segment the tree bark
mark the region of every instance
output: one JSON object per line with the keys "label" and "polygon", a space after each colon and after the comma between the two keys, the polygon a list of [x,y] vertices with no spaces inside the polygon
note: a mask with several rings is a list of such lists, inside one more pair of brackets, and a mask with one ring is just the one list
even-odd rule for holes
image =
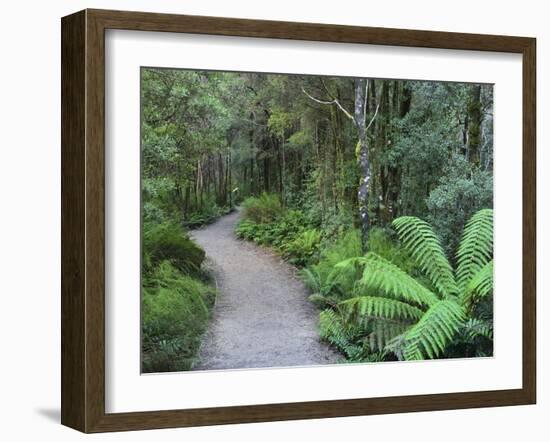
{"label": "tree bark", "polygon": [[367,80],[363,79],[355,79],[355,91],[354,121],[357,128],[358,134],[357,157],[360,179],[357,196],[358,200],[359,215],[363,236],[363,240],[366,242],[368,238],[369,228],[368,201],[370,186],[371,175],[366,130],[366,94]]}
{"label": "tree bark", "polygon": [[467,107],[468,115],[468,141],[467,150],[469,162],[476,166],[480,166],[481,126],[481,85],[472,85],[469,94]]}

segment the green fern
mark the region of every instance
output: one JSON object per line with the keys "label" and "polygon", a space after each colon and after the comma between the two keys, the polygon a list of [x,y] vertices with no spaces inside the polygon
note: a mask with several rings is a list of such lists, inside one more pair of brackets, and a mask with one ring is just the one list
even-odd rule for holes
{"label": "green fern", "polygon": [[458,285],[462,292],[475,275],[492,259],[493,249],[493,209],[485,209],[475,213],[465,227],[461,242],[457,252],[457,271],[456,273]]}
{"label": "green fern", "polygon": [[318,294],[323,296],[327,296],[337,290],[340,272],[335,268],[326,275],[322,274],[316,267],[309,267],[301,270],[302,277],[305,283],[314,294]]}
{"label": "green fern", "polygon": [[388,345],[405,332],[411,325],[409,321],[390,320],[386,318],[370,318],[368,321],[368,328],[369,332],[367,336],[369,347],[371,351],[389,351]]}
{"label": "green fern", "polygon": [[[411,360],[443,357],[448,350],[450,355],[472,354],[483,355],[492,353],[492,307],[493,273],[492,246],[492,210],[487,209],[476,213],[467,224],[457,255],[458,260],[456,277],[436,235],[428,224],[414,217],[402,217],[395,220],[394,225],[403,245],[429,279],[430,287],[401,269],[389,261],[370,251],[363,257],[344,260],[334,267],[342,272],[362,269],[362,274],[356,285],[357,295],[338,304],[337,308],[342,309],[348,321],[361,325],[364,329],[369,351],[385,352],[399,359]],[[340,326],[345,326],[345,322],[340,319]],[[487,345],[477,345],[484,340]]]}
{"label": "green fern", "polygon": [[464,310],[458,303],[453,300],[442,300],[430,308],[423,316],[418,323],[409,329],[405,335],[405,346],[404,353],[407,360],[411,360],[424,359],[426,355],[432,359],[437,357],[444,352],[447,345],[451,342],[458,331],[465,317]]}
{"label": "green fern", "polygon": [[466,340],[472,341],[478,337],[482,337],[491,340],[493,339],[493,326],[492,322],[478,319],[474,318],[470,318],[464,323],[462,327],[463,335],[468,339]]}
{"label": "green fern", "polygon": [[407,250],[430,279],[437,290],[445,297],[458,294],[458,288],[454,277],[452,268],[445,254],[438,237],[429,224],[418,218],[410,216],[405,216],[395,219],[392,224],[398,232],[404,246]]}
{"label": "green fern", "polygon": [[320,314],[319,326],[321,338],[334,346],[343,353],[348,361],[353,362],[357,362],[362,361],[369,354],[368,345],[365,340],[358,339],[358,336],[363,335],[363,327],[359,324],[347,324],[340,313],[332,309],[325,309]]}
{"label": "green fern", "polygon": [[462,293],[462,298],[464,303],[469,306],[475,301],[488,297],[493,292],[493,261],[492,259],[478,270],[466,285]]}
{"label": "green fern", "polygon": [[420,306],[430,306],[438,301],[438,297],[412,277],[395,265],[383,258],[373,253],[368,253],[364,259],[364,269],[362,277],[359,282],[359,285],[392,298],[414,303]]}
{"label": "green fern", "polygon": [[359,296],[342,302],[339,304],[349,311],[356,313],[362,316],[395,319],[418,321],[423,316],[424,312],[418,308],[404,302],[381,297]]}

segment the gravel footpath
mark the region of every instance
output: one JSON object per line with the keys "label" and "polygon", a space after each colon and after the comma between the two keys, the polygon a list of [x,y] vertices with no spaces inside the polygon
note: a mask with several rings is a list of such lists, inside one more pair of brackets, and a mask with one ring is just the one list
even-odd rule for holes
{"label": "gravel footpath", "polygon": [[320,341],[318,331],[318,311],[308,299],[308,292],[298,277],[294,268],[273,253],[252,243],[239,240],[234,236],[234,228],[239,218],[239,212],[234,212],[205,227],[192,231],[191,235],[206,252],[207,257],[211,261],[219,292],[209,329],[204,338],[200,353],[200,359],[193,370],[201,370],[270,367],[316,365],[334,363],[339,358],[336,352]]}

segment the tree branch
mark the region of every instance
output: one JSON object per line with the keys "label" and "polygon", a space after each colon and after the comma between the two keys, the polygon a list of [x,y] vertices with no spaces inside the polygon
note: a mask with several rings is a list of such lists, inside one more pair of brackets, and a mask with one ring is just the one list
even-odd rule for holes
{"label": "tree branch", "polygon": [[316,102],[320,104],[331,105],[337,105],[340,110],[350,119],[355,122],[354,117],[341,105],[337,99],[333,99],[332,101],[328,101],[320,100],[312,96],[302,87],[302,91],[307,97]]}
{"label": "tree branch", "polygon": [[365,130],[366,131],[368,130],[374,121],[378,113],[378,112],[380,105],[378,104],[375,111],[374,115],[367,126]]}

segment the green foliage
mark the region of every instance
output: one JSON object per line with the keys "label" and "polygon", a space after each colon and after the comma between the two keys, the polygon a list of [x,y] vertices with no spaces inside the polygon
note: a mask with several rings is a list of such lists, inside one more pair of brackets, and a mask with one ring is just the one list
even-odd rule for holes
{"label": "green foliage", "polygon": [[168,261],[161,261],[155,269],[145,276],[142,283],[142,372],[158,372],[187,370],[191,368],[196,359],[202,336],[206,328],[215,296],[215,289],[191,276],[185,274]]}
{"label": "green foliage", "polygon": [[426,200],[427,208],[427,219],[437,232],[447,253],[450,254],[457,249],[463,227],[469,218],[477,211],[484,207],[492,207],[493,185],[493,177],[491,171],[477,169],[471,165],[462,157],[456,155],[452,158],[450,166],[446,167],[437,187],[432,190]]}
{"label": "green foliage", "polygon": [[171,222],[157,224],[150,221],[143,225],[142,305],[142,372],[157,372],[189,370],[196,359],[202,336],[206,328],[215,296],[215,291],[210,284],[202,267],[205,256],[204,251],[189,238],[178,224]]}
{"label": "green foliage", "polygon": [[[278,216],[266,216],[271,211],[264,208],[267,206],[271,207],[272,203],[266,204],[260,200],[271,198],[262,196],[261,198],[250,198],[245,201],[251,201],[250,205],[254,208],[251,213],[245,212],[241,220],[236,227],[235,232],[239,238],[250,240],[262,245],[272,246],[281,253],[283,257],[293,264],[301,266],[315,260],[322,240],[322,234],[319,230],[310,228],[303,212],[296,210],[280,210]],[[264,222],[259,222],[255,219],[264,219]],[[265,215],[258,216],[261,212]]]}
{"label": "green foliage", "polygon": [[185,273],[196,274],[200,271],[201,265],[205,257],[204,251],[193,242],[183,231],[181,227],[176,224],[167,222],[162,224],[145,224],[143,227],[143,244],[144,262],[146,269],[155,267],[165,260],[169,261],[179,270]]}
{"label": "green foliage", "polygon": [[[361,240],[361,235],[358,230],[352,229],[343,234],[331,243],[327,243],[321,250],[319,254],[321,259],[317,262],[302,270],[302,275],[305,282],[312,292],[327,298],[334,298],[341,299],[349,296],[352,291],[357,279],[358,273],[355,268],[343,271],[339,268],[335,268],[336,264],[345,260],[359,257],[363,254]],[[322,306],[323,302],[319,300]]]}
{"label": "green foliage", "polygon": [[393,230],[376,227],[374,227],[370,230],[366,249],[370,252],[374,253],[379,256],[391,262],[407,273],[416,275],[418,267],[408,251],[400,245]]}
{"label": "green foliage", "polygon": [[381,257],[369,251],[365,257],[357,258],[341,262],[335,267],[344,269],[350,266],[361,265],[364,269],[361,277],[358,282],[359,290],[381,294],[387,297],[412,303],[415,305],[428,307],[436,303],[438,299],[436,295],[423,285],[395,265]]}
{"label": "green foliage", "polygon": [[464,312],[462,306],[458,304],[455,300],[441,300],[429,308],[423,315],[418,322],[411,327],[404,335],[404,356],[406,360],[424,359],[427,357],[431,359],[435,358],[443,353],[458,331],[464,319]]}
{"label": "green foliage", "polygon": [[212,201],[211,203],[207,203],[199,209],[187,215],[187,218],[183,222],[183,224],[186,228],[191,229],[197,228],[204,225],[212,223],[220,217],[229,213],[234,209],[228,206],[223,207],[219,207],[216,203]]}
{"label": "green foliage", "polygon": [[341,303],[349,313],[358,315],[362,317],[368,317],[383,318],[408,321],[406,320],[417,321],[424,315],[422,310],[408,303],[389,298],[370,296],[360,296],[346,300]]}
{"label": "green foliage", "polygon": [[367,341],[360,338],[365,335],[364,329],[360,324],[354,323],[347,323],[341,314],[331,309],[325,309],[320,314],[319,325],[320,337],[338,349],[345,357],[345,362],[362,362],[369,354],[369,350]]}
{"label": "green foliage", "polygon": [[243,218],[258,223],[268,223],[273,221],[282,214],[283,209],[279,197],[275,194],[262,193],[259,197],[249,197],[242,203],[243,211]]}
{"label": "green foliage", "polygon": [[[193,228],[212,222],[242,202],[242,220],[236,228],[236,236],[274,249],[290,262],[302,267],[303,278],[312,291],[311,300],[323,309],[323,338],[337,346],[349,361],[370,361],[422,357],[441,357],[492,353],[492,338],[487,327],[492,326],[492,213],[481,213],[464,228],[465,223],[481,208],[492,207],[492,86],[481,84],[479,97],[472,101],[471,84],[370,79],[366,121],[377,115],[367,132],[371,178],[367,206],[371,222],[368,239],[363,245],[358,214],[358,183],[362,181],[355,151],[359,136],[356,125],[335,105],[322,104],[303,93],[352,109],[355,99],[354,79],[143,68],[141,74],[142,124],[141,128],[142,168],[143,271],[148,278],[168,263],[186,277],[201,282],[204,254],[180,229]],[[190,345],[166,340],[162,351],[180,353]],[[456,331],[453,321],[460,317],[447,302],[455,302],[463,310],[464,319]],[[161,295],[174,304],[178,302],[165,294]]]}
{"label": "green foliage", "polygon": [[430,279],[434,286],[444,298],[449,297],[458,293],[458,288],[454,277],[452,268],[444,252],[439,239],[429,224],[419,218],[407,216],[404,216],[394,220],[393,225],[401,239],[404,247],[411,255],[416,262]]}
{"label": "green foliage", "polygon": [[463,293],[468,283],[488,262],[491,258],[493,253],[493,212],[490,208],[478,212],[472,217],[465,227],[461,242],[457,252],[457,283]]}
{"label": "green foliage", "polygon": [[321,231],[314,229],[308,229],[296,236],[294,240],[284,244],[282,247],[283,256],[288,259],[291,263],[299,266],[303,266],[313,260],[319,249],[321,241]]}
{"label": "green foliage", "polygon": [[483,299],[487,299],[492,293],[493,287],[493,258],[491,261],[487,263],[476,272],[467,284],[462,293],[462,301],[468,306]]}
{"label": "green foliage", "polygon": [[[326,303],[333,311],[330,324],[334,323],[341,327],[340,333],[326,340],[340,342],[335,336],[348,336],[345,329],[352,323],[354,332],[359,325],[366,332],[352,343],[368,341],[369,351],[385,352],[385,356],[408,360],[432,358],[492,354],[492,290],[493,272],[492,249],[492,210],[486,208],[476,213],[465,227],[463,237],[457,253],[458,268],[455,274],[443,253],[439,240],[428,224],[415,217],[402,217],[395,220],[394,224],[403,246],[428,279],[415,278],[388,260],[371,251],[364,256],[343,260],[333,268],[345,271],[363,269],[355,285],[353,297],[335,304]],[[329,298],[333,293],[330,289],[325,297]]]}

